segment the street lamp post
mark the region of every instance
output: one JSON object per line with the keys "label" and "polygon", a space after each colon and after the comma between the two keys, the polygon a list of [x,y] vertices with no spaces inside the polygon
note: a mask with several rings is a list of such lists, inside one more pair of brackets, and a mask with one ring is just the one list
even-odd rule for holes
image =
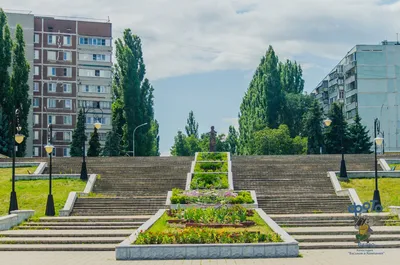
{"label": "street lamp post", "polygon": [[345,161],[344,154],[344,145],[343,141],[344,135],[344,124],[343,107],[344,103],[341,103],[341,121],[343,121],[341,125],[341,157],[342,155],[341,161],[340,174],[340,178],[345,179],[347,179],[348,178],[347,173]]}
{"label": "street lamp post", "polygon": [[373,197],[374,205],[375,205],[374,210],[381,211],[382,209],[381,204],[380,193],[378,187],[378,177],[377,170],[378,166],[377,159],[377,145],[381,145],[383,142],[383,138],[379,137],[380,129],[380,122],[377,117],[376,119],[375,117],[374,124],[374,134],[375,138],[374,139],[375,159],[375,188]]}
{"label": "street lamp post", "polygon": [[52,144],[52,124],[48,124],[48,142],[46,146],[45,145],[45,150],[49,155],[50,159],[49,164],[49,192],[47,200],[45,216],[54,216],[55,212],[54,201],[52,193],[52,155],[54,147]]}
{"label": "street lamp post", "polygon": [[[17,197],[15,190],[15,169],[16,149],[16,145],[15,143],[21,144],[22,143],[24,139],[24,135],[20,134],[20,132],[22,129],[19,123],[19,116],[20,112],[19,109],[16,109],[13,118],[12,124],[13,136],[14,138],[12,142],[13,142],[13,148],[12,155],[13,153],[12,168],[12,189],[10,197],[9,213],[11,213],[11,211],[18,210],[18,206]],[[17,135],[16,133],[17,130]]]}
{"label": "street lamp post", "polygon": [[[87,180],[88,178],[87,174],[87,170],[85,156],[85,140],[83,136],[82,156],[82,163],[80,177],[81,180]],[[91,110],[93,110],[96,108],[86,108],[86,110],[84,105],[82,108],[83,109],[84,121],[84,134],[85,136],[86,122],[86,114]],[[98,116],[94,116],[94,120],[95,119],[97,118],[97,122],[94,123],[94,127],[97,129],[100,129],[101,127],[101,123],[99,122],[99,118]],[[99,109],[101,112],[103,118],[103,110],[99,107],[98,107],[95,109]]]}
{"label": "street lamp post", "polygon": [[132,151],[132,156],[135,156],[135,147],[134,143],[135,141],[135,133],[137,129],[143,126],[147,125],[147,123],[144,123],[140,125],[135,128],[133,132],[133,140],[132,138],[133,142]]}

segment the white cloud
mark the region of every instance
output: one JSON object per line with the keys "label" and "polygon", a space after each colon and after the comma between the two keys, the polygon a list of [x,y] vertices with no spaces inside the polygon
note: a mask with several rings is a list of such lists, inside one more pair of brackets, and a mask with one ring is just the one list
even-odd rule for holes
{"label": "white cloud", "polygon": [[[129,27],[142,38],[144,55],[148,76],[151,80],[167,77],[207,71],[231,69],[254,69],[270,43],[273,45],[281,58],[294,58],[307,54],[311,54],[322,58],[338,60],[353,46],[358,43],[377,43],[385,38],[394,39],[400,26],[398,16],[400,9],[400,2],[384,5],[378,0],[260,0],[143,0],[89,0],[85,1],[71,0],[52,1],[48,0],[27,1],[15,0],[2,0],[3,8],[31,10],[36,14],[105,18],[110,17],[113,27],[115,38],[119,37],[124,28]],[[309,61],[302,64],[310,66]]]}

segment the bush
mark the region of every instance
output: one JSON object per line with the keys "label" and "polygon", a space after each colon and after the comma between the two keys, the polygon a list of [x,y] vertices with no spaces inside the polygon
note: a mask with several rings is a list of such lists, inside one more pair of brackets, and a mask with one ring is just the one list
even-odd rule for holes
{"label": "bush", "polygon": [[200,152],[197,157],[197,160],[200,161],[227,161],[227,153],[225,152]]}
{"label": "bush", "polygon": [[233,204],[246,204],[255,203],[251,196],[250,192],[246,191],[241,191],[237,193],[230,191],[223,190],[215,191],[217,190],[211,191],[206,190],[202,191],[193,190],[195,191],[185,191],[178,189],[173,189],[172,193],[171,202],[173,204],[182,204],[201,203],[216,204],[220,203]]}
{"label": "bush", "polygon": [[208,174],[194,174],[194,175],[191,182],[191,189],[225,189],[229,187],[227,174],[214,174],[210,173]]}
{"label": "bush", "polygon": [[225,162],[197,162],[194,170],[196,172],[228,172],[228,164]]}

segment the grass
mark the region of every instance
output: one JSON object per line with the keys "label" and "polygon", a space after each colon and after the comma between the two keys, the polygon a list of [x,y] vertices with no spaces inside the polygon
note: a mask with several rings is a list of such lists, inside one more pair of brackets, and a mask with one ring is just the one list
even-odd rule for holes
{"label": "grass", "polygon": [[[389,206],[400,206],[400,178],[381,178],[381,176],[378,180],[378,185],[380,193],[381,200],[383,207],[383,211],[390,211]],[[362,203],[372,200],[375,187],[375,179],[351,179],[348,181],[340,181],[342,188],[354,188],[356,191]]]}
{"label": "grass", "polygon": [[[17,196],[19,209],[30,210],[35,210],[35,217],[39,217],[44,216],[49,188],[49,180],[24,180],[22,181],[16,181],[15,185]],[[58,215],[59,210],[63,208],[70,191],[83,191],[87,182],[82,181],[79,179],[53,179],[53,196],[55,205],[56,215]],[[11,176],[12,168],[0,168],[0,216],[8,214],[9,203],[11,188]],[[16,174],[26,174],[28,170],[33,173],[36,167],[25,167],[23,168],[16,168]]]}
{"label": "grass", "polygon": [[194,171],[195,173],[208,172],[228,172],[228,163],[226,162],[197,162],[195,166]]}
{"label": "grass", "polygon": [[[264,221],[258,214],[256,211],[253,216],[250,216],[246,218],[249,220],[253,221],[257,224],[255,225],[250,227],[242,228],[234,228],[230,227],[220,228],[211,228],[212,230],[225,231],[233,232],[250,231],[259,231],[266,234],[270,233],[274,233],[273,231]],[[165,213],[145,232],[172,232],[176,230],[177,229],[182,229],[170,226],[167,222],[167,220],[173,219],[175,218],[170,217]]]}
{"label": "grass", "polygon": [[200,152],[197,157],[197,161],[227,161],[227,152]]}
{"label": "grass", "polygon": [[400,164],[398,163],[394,163],[392,164],[388,164],[390,168],[394,168],[394,170],[400,170]]}

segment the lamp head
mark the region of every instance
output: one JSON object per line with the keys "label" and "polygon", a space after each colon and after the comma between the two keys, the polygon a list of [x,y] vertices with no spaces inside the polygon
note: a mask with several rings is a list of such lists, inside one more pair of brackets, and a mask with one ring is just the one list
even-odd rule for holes
{"label": "lamp head", "polygon": [[331,125],[332,121],[333,120],[331,120],[328,118],[324,120],[324,122],[325,126],[329,127]]}
{"label": "lamp head", "polygon": [[382,145],[383,141],[383,138],[378,136],[379,137],[377,137],[374,139],[377,145],[380,145],[378,146]]}
{"label": "lamp head", "polygon": [[94,126],[96,129],[100,129],[101,127],[101,123],[97,122],[95,124],[94,122]]}
{"label": "lamp head", "polygon": [[51,154],[53,152],[54,146],[51,144],[47,144],[45,147],[46,152],[49,154]]}
{"label": "lamp head", "polygon": [[24,135],[20,134],[16,134],[15,137],[15,141],[19,144],[21,144],[24,140]]}

